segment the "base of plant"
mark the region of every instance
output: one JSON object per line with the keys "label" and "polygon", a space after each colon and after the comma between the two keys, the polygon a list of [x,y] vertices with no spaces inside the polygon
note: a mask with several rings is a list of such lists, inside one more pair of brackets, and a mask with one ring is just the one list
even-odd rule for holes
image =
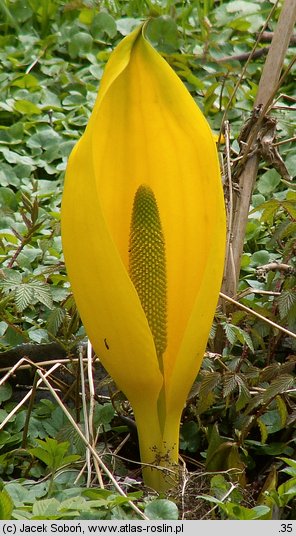
{"label": "base of plant", "polygon": [[163,493],[171,490],[175,490],[178,488],[180,479],[180,470],[178,464],[172,463],[174,464],[162,464],[158,465],[154,464],[142,468],[143,479],[146,486],[151,488],[155,490],[159,493]]}

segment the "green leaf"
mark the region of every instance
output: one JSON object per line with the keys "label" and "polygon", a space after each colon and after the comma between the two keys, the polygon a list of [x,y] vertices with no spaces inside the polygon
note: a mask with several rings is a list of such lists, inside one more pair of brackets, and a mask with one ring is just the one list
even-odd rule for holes
{"label": "green leaf", "polygon": [[81,510],[85,511],[89,510],[93,505],[94,507],[94,502],[88,501],[83,497],[79,496],[75,496],[77,497],[71,497],[61,502],[59,506],[59,510],[60,512],[64,512],[74,510],[81,511]]}
{"label": "green leaf", "polygon": [[225,478],[222,474],[218,474],[211,477],[210,486],[210,490],[213,495],[219,500],[223,498],[227,492],[231,489],[231,485]]}
{"label": "green leaf", "polygon": [[15,302],[17,311],[21,312],[25,310],[27,306],[32,304],[33,302],[34,294],[34,290],[31,285],[26,283],[21,283],[15,290]]}
{"label": "green leaf", "polygon": [[96,426],[103,425],[105,426],[111,423],[112,419],[114,418],[115,412],[113,405],[111,403],[108,403],[104,404],[96,404],[95,407],[94,416],[95,424]]}
{"label": "green leaf", "polygon": [[239,411],[244,408],[249,401],[251,397],[248,387],[245,381],[241,376],[237,375],[236,379],[237,379],[239,390],[239,396],[236,403],[235,408],[236,406],[236,411]]}
{"label": "green leaf", "polygon": [[258,266],[266,264],[270,261],[270,253],[266,250],[259,250],[254,253],[251,258],[251,264],[254,266]]}
{"label": "green leaf", "polygon": [[230,395],[237,387],[236,374],[234,373],[225,373],[225,374],[223,378],[223,396],[226,397]]}
{"label": "green leaf", "polygon": [[90,34],[85,32],[77,32],[70,41],[68,45],[68,50],[71,57],[72,58],[80,57],[84,56],[90,52],[92,48],[92,46],[93,40]]}
{"label": "green leaf", "polygon": [[110,38],[114,38],[117,32],[117,29],[115,21],[109,13],[101,11],[95,15],[91,24],[90,30],[92,35],[93,35],[94,39],[98,39],[100,40],[104,38],[105,34]]}
{"label": "green leaf", "polygon": [[13,211],[17,210],[18,204],[17,197],[15,193],[14,193],[12,189],[5,187],[1,187],[0,190],[0,207],[4,207],[2,208],[6,210],[9,208]]}
{"label": "green leaf", "polygon": [[261,442],[262,444],[266,443],[268,436],[268,429],[264,422],[259,418],[257,422],[260,430],[261,438]]}
{"label": "green leaf", "polygon": [[245,331],[239,327],[235,325],[229,323],[221,322],[221,324],[225,332],[226,337],[229,342],[233,345],[238,341],[248,346],[253,353],[254,349],[252,340],[249,334]]}
{"label": "green leaf", "polygon": [[31,88],[35,88],[39,87],[39,83],[37,78],[31,74],[29,73],[28,73],[23,75],[19,75],[12,81],[11,85],[14,86],[21,88],[29,89]]}
{"label": "green leaf", "polygon": [[276,400],[278,411],[280,416],[281,424],[283,428],[286,426],[288,416],[288,412],[286,404],[284,398],[278,395],[276,398]]}
{"label": "green leaf", "polygon": [[227,4],[226,8],[229,14],[230,13],[236,13],[236,12],[240,14],[243,13],[246,15],[255,13],[260,10],[260,8],[258,4],[254,2],[245,0],[233,0]]}
{"label": "green leaf", "polygon": [[[134,29],[139,25],[139,20],[130,16],[128,17],[123,17],[116,21],[117,30],[119,31],[122,36],[126,36]],[[105,55],[105,60],[107,59]]]}
{"label": "green leaf", "polygon": [[192,453],[196,452],[199,447],[201,442],[201,438],[199,432],[199,428],[196,422],[192,421],[184,423],[181,429],[180,434],[180,448],[188,451]]}
{"label": "green leaf", "polygon": [[10,496],[7,491],[4,488],[0,493],[0,520],[10,520],[13,510],[14,505],[12,500]]}
{"label": "green leaf", "polygon": [[199,415],[200,414],[207,410],[213,403],[215,399],[215,394],[214,389],[218,386],[221,381],[221,374],[218,372],[211,372],[205,371],[202,380],[200,384],[199,393],[198,405],[197,410]]}
{"label": "green leaf", "polygon": [[296,469],[292,467],[287,467],[289,468],[286,468],[280,471],[282,472],[296,478]]}
{"label": "green leaf", "polygon": [[14,290],[15,286],[16,286],[21,283],[22,279],[22,277],[20,273],[15,270],[11,269],[3,269],[3,274],[4,278],[2,280],[0,277],[0,282],[2,287],[7,289],[10,290]]}
{"label": "green leaf", "polygon": [[282,319],[286,317],[289,313],[290,310],[296,302],[296,291],[293,289],[286,289],[288,290],[283,290],[278,298],[278,302],[280,317]]}
{"label": "green leaf", "polygon": [[51,499],[44,499],[37,501],[33,504],[32,513],[34,517],[32,518],[43,519],[50,518],[51,516],[55,516],[59,514],[60,503],[57,499],[53,498],[49,498]]}
{"label": "green leaf", "polygon": [[279,497],[280,502],[280,506],[284,507],[286,505],[293,499],[296,497],[296,478],[292,478],[280,485],[277,490]]}
{"label": "green leaf", "polygon": [[271,169],[264,173],[258,181],[257,184],[257,188],[260,193],[264,195],[269,194],[275,191],[278,185],[280,184],[281,178],[279,174],[275,169]]}
{"label": "green leaf", "polygon": [[283,374],[273,380],[270,385],[266,390],[263,396],[263,402],[266,403],[268,402],[277,395],[283,393],[284,393],[289,389],[293,387],[295,381],[293,375]]}
{"label": "green leaf", "polygon": [[210,392],[220,383],[221,377],[220,373],[218,372],[211,372],[205,371],[200,385],[199,393],[200,397],[206,395]]}
{"label": "green leaf", "polygon": [[240,342],[247,345],[250,350],[254,353],[254,348],[252,340],[249,334],[244,330],[236,326],[237,333],[237,337]]}
{"label": "green leaf", "polygon": [[261,505],[250,508],[244,507],[244,506],[232,503],[223,504],[222,508],[226,513],[229,517],[228,518],[232,520],[252,520],[265,518],[263,517],[270,512],[270,507],[265,505]]}
{"label": "green leaf", "polygon": [[60,307],[55,307],[51,312],[47,319],[46,326],[47,329],[50,334],[56,335],[64,320],[66,316],[66,314],[65,310]]}
{"label": "green leaf", "polygon": [[40,328],[35,329],[34,327],[33,329],[29,329],[27,333],[31,341],[35,341],[34,342],[39,344],[43,342],[48,342],[49,340],[48,332],[44,329]]}
{"label": "green leaf", "polygon": [[5,485],[5,489],[11,498],[16,508],[17,507],[21,507],[25,504],[28,497],[28,492],[26,488],[17,482],[9,482],[9,483]]}
{"label": "green leaf", "polygon": [[178,509],[175,503],[171,501],[164,499],[158,499],[149,503],[145,508],[144,512],[147,517],[152,520],[178,520]]}
{"label": "green leaf", "polygon": [[31,448],[29,452],[36,457],[46,464],[49,468],[52,467],[53,463],[53,457],[51,453],[46,451],[44,448],[40,447]]}
{"label": "green leaf", "polygon": [[49,285],[46,284],[42,282],[37,282],[37,281],[33,283],[34,295],[35,299],[50,309],[53,307],[51,292]]}
{"label": "green leaf", "polygon": [[[296,460],[289,458],[284,457],[280,457],[280,459],[286,463],[288,465],[294,469],[295,469],[295,473],[296,471]],[[295,475],[296,477],[296,474]]]}
{"label": "green leaf", "polygon": [[174,19],[167,15],[162,15],[158,17],[149,20],[147,25],[145,34],[156,46],[162,50],[167,52],[175,50],[178,48],[179,40],[179,34],[177,25]]}
{"label": "green leaf", "polygon": [[229,343],[233,345],[236,341],[237,340],[236,331],[236,326],[234,326],[228,323],[222,323],[222,326],[225,332],[226,337]]}
{"label": "green leaf", "polygon": [[5,401],[9,400],[11,398],[12,394],[12,388],[10,384],[6,382],[6,383],[0,386],[0,404]]}
{"label": "green leaf", "polygon": [[32,115],[37,115],[41,114],[41,110],[32,102],[27,100],[17,100],[14,105],[14,109],[18,112],[22,114],[31,116]]}

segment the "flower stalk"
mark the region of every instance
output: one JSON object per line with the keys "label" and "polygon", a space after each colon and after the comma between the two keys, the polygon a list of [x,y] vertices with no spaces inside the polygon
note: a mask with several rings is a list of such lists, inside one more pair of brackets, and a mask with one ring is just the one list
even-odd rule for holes
{"label": "flower stalk", "polygon": [[62,206],[62,238],[67,270],[79,311],[89,337],[104,366],[131,403],[137,425],[144,481],[159,492],[169,487],[177,480],[179,431],[180,421],[187,395],[200,367],[218,298],[223,270],[225,242],[225,211],[217,153],[213,136],[207,122],[179,78],[145,38],[144,26],[137,29],[117,46],[107,64],[95,105],[84,134],[74,148],[68,162]]}

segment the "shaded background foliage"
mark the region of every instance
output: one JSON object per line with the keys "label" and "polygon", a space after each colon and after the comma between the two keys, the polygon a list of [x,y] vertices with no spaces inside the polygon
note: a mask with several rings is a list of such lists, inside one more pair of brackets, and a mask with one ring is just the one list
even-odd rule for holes
{"label": "shaded background foliage", "polygon": [[[60,204],[64,173],[69,153],[86,126],[106,62],[115,45],[145,18],[152,17],[148,27],[148,37],[182,79],[208,119],[214,132],[219,133],[226,111],[231,129],[231,159],[234,164],[239,148],[239,135],[252,110],[265,56],[280,10],[279,3],[235,94],[234,87],[273,4],[268,1],[253,2],[242,0],[222,1],[115,1],[1,0],[0,7],[0,245],[1,262],[0,297],[0,347],[3,357],[18,345],[26,343],[42,344],[57,343],[68,356],[85,337],[71,293],[63,261],[60,234]],[[295,340],[239,309],[227,313],[219,307],[213,327],[208,352],[185,409],[181,437],[181,447],[192,475],[186,490],[196,498],[198,486],[195,473],[205,466],[207,472],[225,471],[212,478],[209,492],[221,517],[230,518],[281,516],[293,519],[295,504],[296,467],[286,460],[295,456]],[[294,332],[296,325],[296,270],[295,261],[296,197],[295,186],[269,164],[262,160],[250,210],[238,291],[241,302]],[[24,478],[37,479],[45,473],[44,456],[38,459],[36,441],[58,436],[53,422],[60,410],[50,401],[36,405],[25,435],[25,410],[21,411],[0,434],[4,479]],[[293,141],[296,118],[295,72],[293,68],[285,79],[271,114],[276,120],[279,151],[292,178],[296,159]],[[107,416],[98,418],[97,425],[103,426],[110,449],[128,429],[116,420],[116,415],[131,416],[123,407],[123,397],[119,397],[114,408],[108,400]],[[14,404],[8,385],[0,389],[3,420]],[[31,448],[31,462],[15,453],[25,439],[25,448]],[[285,61],[286,67],[295,53],[294,36]],[[224,347],[217,349],[215,336],[219,329],[223,335]],[[109,511],[120,518],[123,513],[116,501]],[[118,463],[112,470],[129,474],[126,465]],[[82,449],[74,443],[70,454],[83,456]],[[49,489],[45,485],[34,498],[47,496]],[[188,509],[188,517],[200,517],[200,512]],[[49,511],[56,513],[57,504],[50,503]],[[65,484],[60,475],[56,486]],[[99,398],[97,412],[104,406]],[[78,403],[77,418],[81,419]],[[227,494],[228,501],[220,501]]]}

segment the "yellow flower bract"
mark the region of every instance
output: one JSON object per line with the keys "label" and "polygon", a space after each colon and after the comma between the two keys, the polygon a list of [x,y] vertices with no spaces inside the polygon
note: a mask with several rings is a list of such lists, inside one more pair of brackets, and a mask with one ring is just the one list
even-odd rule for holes
{"label": "yellow flower bract", "polygon": [[[81,317],[95,350],[107,370],[131,402],[137,423],[142,462],[171,466],[178,461],[179,422],[188,392],[200,367],[218,298],[223,269],[225,242],[225,210],[217,154],[213,136],[206,120],[185,87],[171,68],[146,40],[141,27],[122,41],[113,52],[106,67],[94,108],[85,132],[73,150],[68,163],[62,207],[62,237],[67,270]],[[161,365],[155,347],[153,335],[140,299],[129,273],[129,253],[133,207],[136,193],[143,184],[148,186],[156,200],[165,244],[166,290],[166,342]],[[158,471],[145,469],[144,476],[148,485],[161,490],[165,485]]]}

